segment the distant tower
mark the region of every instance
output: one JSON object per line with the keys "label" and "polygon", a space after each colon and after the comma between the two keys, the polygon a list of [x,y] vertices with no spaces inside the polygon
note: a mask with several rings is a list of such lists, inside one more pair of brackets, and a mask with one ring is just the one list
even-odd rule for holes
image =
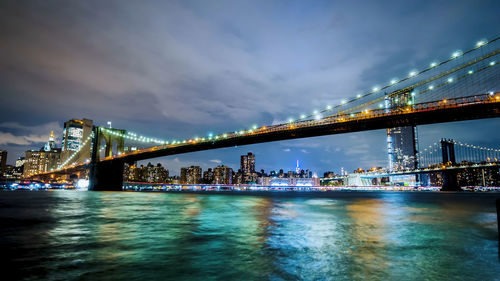
{"label": "distant tower", "polygon": [[299,164],[299,160],[297,160],[296,165],[296,173],[299,174],[300,174],[301,169],[300,168]]}
{"label": "distant tower", "polygon": [[50,134],[49,139],[45,146],[44,147],[44,151],[52,151],[50,150],[55,149],[55,139],[53,131],[53,129]]}

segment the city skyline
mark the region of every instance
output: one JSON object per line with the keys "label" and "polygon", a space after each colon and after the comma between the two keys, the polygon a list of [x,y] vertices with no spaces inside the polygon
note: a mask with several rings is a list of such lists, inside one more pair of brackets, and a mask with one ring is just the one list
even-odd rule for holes
{"label": "city skyline", "polygon": [[[214,132],[226,132],[251,126],[275,123],[347,98],[432,61],[446,58],[457,49],[466,50],[482,39],[490,39],[497,35],[494,2],[442,4],[422,2],[425,13],[412,13],[405,4],[389,1],[395,11],[389,12],[369,3],[371,13],[366,14],[351,4],[319,2],[314,7],[301,4],[265,4],[264,13],[260,13],[262,6],[250,2],[243,7],[226,6],[233,13],[218,13],[218,5],[175,3],[155,3],[148,7],[129,2],[114,10],[115,2],[105,7],[96,2],[65,4],[64,9],[54,9],[53,3],[7,2],[1,4],[7,15],[0,20],[6,28],[0,35],[6,44],[2,48],[0,69],[2,73],[1,100],[4,109],[0,114],[0,148],[9,151],[9,165],[26,151],[44,144],[51,129],[58,136],[62,135],[63,121],[75,118],[88,118],[103,126],[108,120],[117,128],[125,128],[155,137],[188,138]],[[262,161],[261,168],[293,170],[297,158],[313,171],[346,170],[351,171],[359,167],[387,166],[386,130],[373,131],[220,149],[161,158],[159,162],[175,171],[183,167],[198,165],[205,169],[219,163],[237,168],[239,155],[251,151]],[[419,126],[420,145],[428,145],[444,137],[496,148],[500,133],[492,130],[499,123],[493,119]],[[421,17],[433,17],[440,10],[448,10],[447,21],[436,21],[432,27],[421,26]],[[168,20],[149,23],[145,15],[156,14],[161,11],[173,16]],[[372,13],[378,15],[378,25],[372,27],[356,22],[358,17],[373,18]],[[116,17],[88,13],[98,6]],[[255,23],[260,16],[268,29],[260,30],[247,22]],[[361,38],[352,35],[366,28],[374,37]],[[99,24],[111,25],[114,31],[105,34],[100,31]],[[82,26],[91,36],[77,39],[72,32],[82,32]],[[187,24],[182,33],[176,28],[177,22]],[[472,6],[478,12],[463,18]],[[93,37],[110,44],[95,44]],[[33,39],[39,44],[21,44]],[[136,10],[130,22],[126,16]],[[420,29],[407,35],[402,31]],[[476,26],[482,26],[481,34],[477,34]],[[71,20],[74,24],[69,26],[62,23]],[[284,16],[284,20],[277,20],[276,15]],[[380,30],[394,31],[383,35]],[[404,26],[393,25],[398,22],[405,22]]]}

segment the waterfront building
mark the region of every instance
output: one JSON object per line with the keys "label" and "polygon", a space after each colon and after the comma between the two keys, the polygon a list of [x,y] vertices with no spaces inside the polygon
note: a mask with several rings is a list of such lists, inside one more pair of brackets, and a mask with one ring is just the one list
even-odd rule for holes
{"label": "waterfront building", "polygon": [[0,178],[3,174],[4,175],[6,167],[7,155],[8,154],[6,150],[0,150]]}
{"label": "waterfront building", "polygon": [[214,180],[214,172],[212,168],[208,168],[208,170],[204,171],[203,174],[203,183],[208,184],[212,184]]}
{"label": "waterfront building", "polygon": [[201,167],[197,166],[191,166],[187,168],[181,168],[180,177],[180,179],[181,183],[190,184],[197,184],[201,183],[201,179],[202,171]]}
{"label": "waterfront building", "polygon": [[[51,132],[47,143],[39,150],[30,150],[26,151],[24,161],[24,166],[23,175],[24,177],[38,173],[47,172],[51,170],[57,169],[61,162],[61,148],[56,148],[55,143],[53,132]],[[22,160],[20,160],[19,163],[20,164]]]}
{"label": "waterfront building", "polygon": [[340,176],[336,174],[332,171],[328,171],[324,173],[323,177],[326,178],[332,178]]}
{"label": "waterfront building", "polygon": [[214,179],[213,183],[216,184],[232,184],[233,171],[232,168],[222,165],[221,165],[214,168]]}
{"label": "waterfront building", "polygon": [[71,157],[68,164],[73,163],[81,163],[85,162],[91,158],[91,150],[92,146],[90,140],[84,148],[83,146],[88,137],[92,134],[93,126],[93,121],[88,119],[84,119],[80,120],[76,119],[72,119],[64,123],[64,127],[62,137],[61,158],[61,162],[64,163]]}
{"label": "waterfront building", "polygon": [[150,163],[149,162],[146,166],[142,165],[139,167],[137,167],[137,163],[134,163],[124,169],[124,179],[127,181],[138,182],[161,183],[167,183],[169,180],[169,173],[168,169],[165,169],[159,162],[156,166]]}
{"label": "waterfront building", "polygon": [[300,187],[315,186],[320,186],[320,178],[309,178],[289,177],[285,178],[273,177],[261,177],[259,180],[259,184],[263,185],[264,186],[281,186],[285,187],[286,186]]}
{"label": "waterfront building", "polygon": [[26,151],[23,175],[24,177],[35,174],[49,171],[57,168],[60,164],[61,148],[56,148],[46,152],[43,148],[37,151],[35,150],[30,150]]}
{"label": "waterfront building", "polygon": [[15,167],[23,167],[25,162],[25,157],[22,157],[22,156],[18,158],[15,163]]}

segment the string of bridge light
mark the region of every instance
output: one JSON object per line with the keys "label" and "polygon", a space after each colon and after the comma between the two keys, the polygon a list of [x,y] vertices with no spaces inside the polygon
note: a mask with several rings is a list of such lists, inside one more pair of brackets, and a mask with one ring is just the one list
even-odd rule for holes
{"label": "string of bridge light", "polygon": [[164,140],[161,140],[157,138],[148,137],[136,134],[137,133],[130,132],[122,133],[115,130],[108,129],[103,127],[100,129],[109,134],[121,137],[127,139],[144,143],[152,143],[161,145],[164,144],[169,144],[169,142]]}
{"label": "string of bridge light", "polygon": [[60,164],[56,170],[58,170],[64,167],[80,152],[87,143],[89,143],[89,140],[91,140],[93,136],[93,133],[91,133],[85,140],[81,146],[80,146],[78,150],[77,150],[69,157],[62,163]]}
{"label": "string of bridge light", "polygon": [[[371,91],[365,94],[359,94],[355,97],[347,100],[342,100],[340,104],[335,106],[328,105],[325,110],[314,110],[312,115],[308,115],[302,114],[296,121],[292,118],[288,118],[288,123],[293,123],[293,122],[306,120],[312,117],[315,119],[321,119],[321,116],[318,116],[318,114],[330,111],[334,109],[359,100],[363,98],[381,91],[390,87],[401,83],[410,79],[418,76],[430,70],[462,57],[471,52],[488,45],[500,39],[500,37],[496,37],[496,38],[490,41],[482,40],[477,42],[474,48],[467,50],[466,52],[458,51],[453,52],[451,58],[440,62],[432,62],[430,66],[420,71],[416,70],[409,71],[409,75],[402,79],[394,79],[390,80],[389,84],[382,87],[374,86]],[[496,64],[495,60],[490,62],[491,66],[492,65]]]}
{"label": "string of bridge light", "polygon": [[[147,137],[132,132],[122,133],[102,127],[101,129],[113,135],[144,143],[152,143],[160,145],[174,145],[200,142],[218,140],[227,138],[230,135],[242,136],[246,133],[251,133],[265,127],[258,127],[255,125],[249,130],[243,130],[217,135],[209,132],[208,137],[195,137],[191,139],[178,141],[179,140],[174,140],[170,141]],[[474,70],[470,69],[463,75],[456,78],[451,77],[442,83],[435,85],[430,85],[426,89],[419,92],[415,91],[410,92],[412,96],[423,94],[429,91],[435,90],[465,78],[474,74],[477,74],[487,69],[498,65],[496,61],[492,61],[487,65],[480,69]],[[487,93],[491,96],[493,96],[495,92],[491,91]],[[412,101],[408,101],[408,105],[413,105]],[[379,104],[379,108],[383,108],[383,104]],[[350,116],[353,117],[355,113],[351,113]],[[496,100],[500,98],[500,96],[496,96]],[[369,113],[367,109],[365,113]],[[291,123],[300,122],[298,121],[293,122]],[[395,100],[397,103],[398,99]]]}
{"label": "string of bridge light", "polygon": [[[411,92],[411,96],[414,96],[418,94],[423,94],[429,91],[436,90],[442,87],[450,84],[465,78],[474,74],[477,74],[487,69],[498,65],[495,61],[491,61],[485,66],[479,69],[474,70],[470,68],[465,74],[460,76],[456,78],[450,77],[447,80],[440,84],[427,86],[429,87],[421,92],[413,91]],[[233,132],[236,134],[242,135],[246,132],[251,133],[259,128],[255,124],[249,131],[243,131],[245,130]],[[487,93],[491,96],[493,96],[495,92],[494,91],[490,91]],[[301,122],[301,120],[294,121],[290,120],[291,123]],[[407,105],[411,105],[414,103],[410,100]],[[379,108],[383,108],[383,104],[379,104]],[[500,96],[496,96],[495,99],[500,99]],[[350,116],[353,117],[355,113],[351,113]],[[368,113],[368,109],[362,112]],[[322,118],[315,118],[316,120],[320,120]],[[197,142],[200,138],[196,138]],[[206,139],[201,138],[202,141]],[[394,100],[397,102],[399,99]],[[279,125],[285,125],[286,123]],[[446,102],[446,99],[443,101]],[[261,127],[264,128],[266,127]]]}
{"label": "string of bridge light", "polygon": [[[218,140],[227,138],[229,134],[239,136],[243,135],[246,133],[252,133],[257,130],[264,127],[258,127],[255,125],[249,130],[243,130],[217,135],[212,134],[214,133],[209,133],[207,137],[195,137],[191,139],[179,141],[175,140],[169,141],[146,137],[132,132],[122,133],[104,128],[100,128],[111,134],[122,137],[132,140],[137,141],[144,143],[153,143],[161,145],[167,145],[169,144],[174,145],[200,142]],[[411,96],[413,97],[418,94],[419,95],[424,94],[429,91],[436,90],[440,88],[465,78],[474,74],[478,74],[483,71],[487,69],[498,65],[495,61],[492,61],[482,68],[474,70],[470,69],[463,75],[456,78],[449,78],[441,84],[433,85],[428,86],[427,89],[420,91],[421,92],[413,91],[411,92]],[[491,96],[495,94],[491,91],[487,93]],[[412,101],[408,101],[408,105],[413,105]],[[383,104],[379,104],[379,108],[383,108]],[[350,116],[353,117],[355,113],[351,113]],[[500,98],[500,96],[496,96],[496,100]],[[365,110],[367,114],[369,110]],[[395,100],[397,103],[398,99]],[[446,98],[444,101],[446,102]]]}
{"label": "string of bridge light", "polygon": [[465,143],[462,143],[457,141],[453,141],[453,143],[458,145],[464,147],[470,148],[477,149],[485,151],[500,152],[500,149],[496,149],[485,147],[477,146]]}
{"label": "string of bridge light", "polygon": [[[322,116],[318,114],[326,112],[368,96],[390,87],[398,84],[420,75],[430,70],[454,60],[455,60],[473,51],[488,45],[500,39],[500,37],[497,37],[490,41],[482,40],[476,43],[475,47],[465,52],[459,51],[455,51],[449,59],[439,62],[432,62],[430,66],[420,71],[416,70],[410,71],[407,77],[399,80],[395,79],[392,79],[389,84],[382,87],[374,87],[371,92],[369,92],[363,95],[359,94],[354,98],[347,100],[342,100],[340,105],[332,106],[328,105],[323,111],[315,110],[312,115],[307,115],[303,114],[296,120],[290,118],[287,123],[281,125],[308,120],[311,116],[318,120],[322,118]],[[209,133],[207,138],[203,137],[196,137],[192,139],[179,141],[175,140],[170,141],[139,135],[133,132],[121,133],[101,127],[100,128],[113,135],[119,136],[127,139],[144,143],[151,143],[161,145],[165,145],[186,144],[184,143],[212,140],[217,140],[227,138],[228,134],[214,135],[213,133]],[[437,86],[431,85],[425,90],[417,94],[421,94],[422,94],[448,84],[453,83],[456,79],[449,77],[447,81]],[[251,129],[236,131],[230,134],[242,135],[246,133],[253,133],[255,130],[266,127],[258,127],[257,125],[253,125]],[[496,61],[492,60],[488,65],[489,67],[496,65]],[[476,72],[473,70],[469,70],[466,75],[471,75]],[[411,94],[413,96],[417,95],[414,90]],[[383,104],[379,104],[379,108],[383,108]],[[407,104],[411,105],[411,101]]]}

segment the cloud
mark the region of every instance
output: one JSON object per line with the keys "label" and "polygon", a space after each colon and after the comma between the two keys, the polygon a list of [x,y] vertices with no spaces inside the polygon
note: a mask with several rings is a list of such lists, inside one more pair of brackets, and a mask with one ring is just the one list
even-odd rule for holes
{"label": "cloud", "polygon": [[14,136],[14,135],[10,133],[0,132],[0,144],[3,145],[11,144],[20,145],[27,145],[32,143],[32,142],[27,140],[26,137],[22,136]]}
{"label": "cloud", "polygon": [[218,164],[221,164],[223,162],[221,160],[217,159],[214,159],[210,160],[210,162]]}
{"label": "cloud", "polygon": [[17,132],[15,134],[11,132],[0,131],[0,144],[5,145],[30,145],[43,143],[47,141],[50,135],[50,131],[54,130],[56,135],[59,135],[62,130],[60,125],[56,122],[51,122],[35,126],[25,125],[21,124],[17,122],[2,122],[0,125],[0,129],[8,130]]}
{"label": "cloud", "polygon": [[310,153],[310,152],[304,149],[299,150],[303,153],[307,153],[306,154]]}
{"label": "cloud", "polygon": [[285,152],[289,152],[292,150],[290,148],[286,148],[282,150]]}

